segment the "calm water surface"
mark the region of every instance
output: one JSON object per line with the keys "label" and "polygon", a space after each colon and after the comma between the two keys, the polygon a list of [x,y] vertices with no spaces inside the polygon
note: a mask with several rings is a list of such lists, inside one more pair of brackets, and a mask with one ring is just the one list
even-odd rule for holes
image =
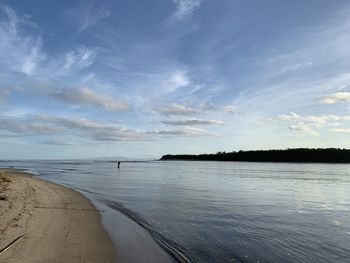
{"label": "calm water surface", "polygon": [[140,220],[148,224],[153,231],[184,248],[193,262],[350,262],[350,165],[338,164],[309,164],[218,162],[181,162],[175,161],[122,163],[120,171],[116,167],[116,163],[101,161],[10,161],[0,162],[0,166],[11,166],[29,169],[38,173],[45,179],[64,184],[81,191],[100,206],[110,205],[127,210]]}

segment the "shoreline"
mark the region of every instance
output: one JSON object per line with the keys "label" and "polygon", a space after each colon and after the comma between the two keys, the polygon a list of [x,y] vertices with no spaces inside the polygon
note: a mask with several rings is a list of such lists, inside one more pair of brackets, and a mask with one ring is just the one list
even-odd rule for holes
{"label": "shoreline", "polygon": [[[121,204],[117,202],[113,202],[105,200],[104,204],[109,208],[121,214],[122,216],[141,227],[142,230],[145,231],[146,236],[149,235],[152,239],[156,243],[173,258],[173,261],[180,263],[190,263],[191,261],[182,247],[181,247],[172,241],[167,239],[159,233],[154,230],[149,224],[136,215],[131,211],[126,208]],[[153,259],[152,262],[157,262],[161,263],[165,262],[165,259],[158,261],[160,260]]]}
{"label": "shoreline", "polygon": [[[150,262],[158,263],[189,262],[179,251],[153,236],[150,230],[146,228],[136,220],[122,212],[100,203],[80,189],[76,189],[39,178],[25,169],[17,169],[12,168],[0,168],[0,262],[10,263],[15,262],[26,262],[30,263],[43,262],[133,262],[137,263]],[[62,221],[59,228],[50,231],[50,239],[47,238],[47,233],[40,230],[43,224],[51,225],[50,221]],[[64,232],[66,238],[73,242],[73,247],[69,244],[57,243]],[[65,230],[70,229],[72,224],[84,230],[66,234]],[[59,197],[55,204],[49,205],[50,198],[58,193]],[[42,251],[37,252],[33,250],[33,245],[46,247]],[[86,235],[86,229],[95,228],[95,235]],[[46,219],[34,211],[46,211]],[[74,212],[78,217],[72,218],[68,216]],[[55,260],[51,250],[58,254]],[[16,192],[21,192],[20,198],[16,197]],[[64,250],[71,246],[69,254]],[[92,246],[98,243],[102,248]],[[84,222],[81,221],[81,217],[85,217]],[[84,247],[88,252],[80,250]],[[48,215],[50,210],[54,213]],[[100,251],[93,255],[96,250]],[[44,195],[37,200],[43,193]]]}
{"label": "shoreline", "polygon": [[62,186],[36,178],[27,173],[12,169],[0,169],[0,261],[5,263],[20,262],[34,263],[41,262],[116,262],[116,252],[113,243],[101,223],[101,218],[99,212],[88,199],[78,192]]}

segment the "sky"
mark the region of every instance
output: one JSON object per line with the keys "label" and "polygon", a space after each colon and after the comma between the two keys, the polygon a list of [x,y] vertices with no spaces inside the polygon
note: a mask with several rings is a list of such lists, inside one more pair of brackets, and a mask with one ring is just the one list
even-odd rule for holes
{"label": "sky", "polygon": [[191,153],[213,153],[220,151],[306,147],[331,147],[350,148],[350,0],[295,0],[291,1],[269,0],[62,0],[0,1],[0,159],[59,159],[104,157],[159,158],[162,154]]}

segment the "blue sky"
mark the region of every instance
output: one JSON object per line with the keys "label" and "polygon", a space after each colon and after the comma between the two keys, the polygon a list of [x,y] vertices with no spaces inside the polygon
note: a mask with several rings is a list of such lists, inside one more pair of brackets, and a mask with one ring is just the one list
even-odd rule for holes
{"label": "blue sky", "polygon": [[350,147],[350,2],[338,0],[281,1],[257,0],[204,0],[52,1],[38,0],[28,1],[0,1],[0,159],[43,158],[86,158],[102,156],[124,156],[133,158],[158,157],[167,153],[196,153],[250,149],[263,149],[297,147]]}

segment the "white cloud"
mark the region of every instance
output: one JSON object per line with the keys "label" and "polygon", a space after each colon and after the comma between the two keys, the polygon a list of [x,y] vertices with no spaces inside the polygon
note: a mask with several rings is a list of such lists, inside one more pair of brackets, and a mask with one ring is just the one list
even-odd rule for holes
{"label": "white cloud", "polygon": [[332,123],[337,122],[344,120],[344,117],[342,117],[335,115],[316,116],[315,116],[310,115],[305,117],[304,116],[305,121],[311,122],[312,123],[316,125],[316,126],[320,125],[324,125]]}
{"label": "white cloud", "polygon": [[49,90],[51,89],[45,91],[47,95],[55,98],[69,104],[78,105],[93,105],[102,107],[108,111],[115,111],[113,112],[129,110],[130,108],[127,102],[113,98],[111,96],[104,94],[100,94],[96,92],[91,89],[86,88],[82,88],[78,89],[74,88],[75,89],[55,89]]}
{"label": "white cloud", "polygon": [[292,112],[289,114],[278,115],[276,118],[276,119],[284,121],[296,120],[300,120],[301,116],[300,116],[297,114],[293,112]]}
{"label": "white cloud", "polygon": [[328,104],[332,104],[343,101],[350,102],[350,92],[337,92],[332,94],[324,96],[321,100],[322,103]]}
{"label": "white cloud", "polygon": [[319,133],[318,133],[310,128],[310,127],[302,123],[300,123],[298,124],[289,126],[289,129],[300,132],[301,133],[309,135],[318,136],[319,136]]}
{"label": "white cloud", "polygon": [[350,128],[334,128],[330,130],[337,133],[341,133],[350,134]]}
{"label": "white cloud", "polygon": [[223,122],[222,121],[212,120],[193,119],[187,119],[189,120],[173,120],[161,121],[161,123],[169,125],[187,126],[202,125],[212,125],[223,124]]}
{"label": "white cloud", "polygon": [[198,10],[202,3],[202,0],[173,0],[174,4],[176,5],[176,9],[173,15],[173,17],[177,18],[178,19],[185,19],[191,17],[194,13],[194,12]]}
{"label": "white cloud", "polygon": [[154,110],[158,112],[161,114],[166,116],[175,115],[182,115],[184,116],[202,114],[206,113],[208,114],[216,112],[223,113],[228,113],[232,114],[237,113],[238,109],[238,107],[233,105],[219,106],[221,105],[215,105],[212,103],[204,103],[193,108],[193,107],[186,106],[179,104],[172,104],[159,106],[159,107]]}
{"label": "white cloud", "polygon": [[350,121],[350,116],[341,116],[329,114],[330,115],[309,115],[303,116],[292,112],[289,114],[283,115],[279,115],[273,119],[275,120],[284,121],[297,123],[289,126],[289,129],[300,132],[306,134],[317,136],[319,136],[319,133],[313,129],[320,129],[326,127],[330,128],[331,127],[336,127],[329,130],[331,131],[341,133],[350,133],[350,129],[344,128],[339,128],[342,122],[346,122]]}
{"label": "white cloud", "polygon": [[297,113],[292,112],[289,114],[278,115],[275,119],[275,120],[288,121],[300,121],[308,123],[316,126],[329,125],[333,124],[340,121],[344,121],[348,119],[348,116],[328,115],[310,115],[302,116],[297,114]]}
{"label": "white cloud", "polygon": [[166,116],[173,115],[191,115],[198,114],[199,112],[199,111],[189,107],[183,106],[185,105],[175,104],[169,104],[171,105],[162,106],[158,108],[154,109],[161,114]]}

